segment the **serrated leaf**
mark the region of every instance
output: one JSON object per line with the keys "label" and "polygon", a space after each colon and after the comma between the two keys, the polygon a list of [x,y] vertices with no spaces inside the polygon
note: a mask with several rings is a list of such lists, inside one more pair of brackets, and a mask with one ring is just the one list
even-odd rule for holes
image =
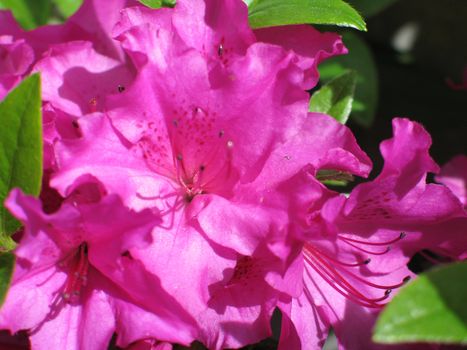
{"label": "serrated leaf", "polygon": [[51,2],[48,0],[0,0],[0,7],[4,8],[11,9],[15,17],[24,29],[30,30],[42,25],[46,24],[49,18],[51,10]]}
{"label": "serrated leaf", "polygon": [[347,31],[342,33],[344,43],[349,50],[347,55],[335,57],[331,58],[320,64],[319,69],[321,81],[325,83],[338,76],[349,69],[355,70],[357,74],[357,80],[352,110],[351,120],[352,120],[365,127],[371,126],[375,116],[378,99],[379,90],[377,69],[371,52],[366,43],[355,33]]}
{"label": "serrated leaf", "polygon": [[368,17],[372,16],[380,12],[398,0],[347,0],[347,2],[360,12],[363,16]]}
{"label": "serrated leaf", "polygon": [[42,175],[42,134],[41,109],[40,76],[36,74],[27,78],[8,95],[0,104],[0,116],[3,126],[0,130],[0,204],[0,244],[6,249],[11,249],[13,243],[10,237],[20,226],[3,205],[5,199],[12,188],[19,187],[27,194],[38,195],[40,191]]}
{"label": "serrated leaf", "polygon": [[0,253],[0,308],[3,304],[11,281],[15,260],[15,256],[11,253]]}
{"label": "serrated leaf", "polygon": [[54,4],[55,4],[58,11],[63,17],[65,19],[69,17],[76,12],[81,5],[83,1],[84,0],[52,0]]}
{"label": "serrated leaf", "polygon": [[377,342],[386,343],[427,342],[440,343],[461,343],[467,345],[467,307],[465,301],[467,293],[467,262],[449,265],[423,274],[401,290],[387,306],[378,319],[372,339]]}
{"label": "serrated leaf", "polygon": [[366,31],[366,26],[365,22],[358,12],[348,4],[341,0],[254,0],[249,7],[249,19],[250,25],[254,28],[258,28],[285,25],[309,23],[310,24],[328,24],[354,28],[360,30]]}
{"label": "serrated leaf", "polygon": [[350,70],[335,78],[327,83],[314,93],[310,101],[310,111],[315,112],[324,113],[330,115],[343,124],[345,124],[352,110],[353,99],[356,83],[357,75],[355,71]]}

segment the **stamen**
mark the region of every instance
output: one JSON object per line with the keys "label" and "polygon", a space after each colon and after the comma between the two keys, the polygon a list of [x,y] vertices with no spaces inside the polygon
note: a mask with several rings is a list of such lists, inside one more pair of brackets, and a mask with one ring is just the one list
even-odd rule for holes
{"label": "stamen", "polygon": [[361,251],[371,255],[383,255],[387,253],[391,250],[391,247],[389,246],[383,251],[380,252],[370,251],[360,247],[350,242],[349,242],[341,237],[338,237],[338,239],[342,239],[343,242]]}
{"label": "stamen", "polygon": [[306,249],[311,250],[315,252],[336,263],[341,265],[351,267],[355,267],[364,265],[368,265],[371,261],[371,259],[369,258],[359,262],[358,261],[353,263],[345,262],[341,261],[330,256],[317,249],[309,244],[306,244]]}
{"label": "stamen", "polygon": [[378,246],[386,246],[397,242],[401,240],[405,237],[406,237],[406,233],[402,232],[401,232],[399,236],[396,238],[389,241],[383,242],[373,242],[357,240],[355,239],[343,236],[339,236],[340,239],[348,241],[365,245]]}
{"label": "stamen", "polygon": [[81,289],[87,285],[87,277],[89,266],[89,262],[87,256],[87,245],[84,243],[79,246],[77,251],[75,250],[71,255],[67,257],[59,265],[60,266],[66,265],[68,262],[68,275],[63,292],[62,293],[62,297],[66,302],[70,302],[74,301],[74,296],[76,297],[80,295]]}
{"label": "stamen", "polygon": [[[410,276],[406,276],[400,283],[392,285],[380,285],[369,281],[350,271],[347,267],[355,267],[365,265],[369,263],[372,259],[367,259],[363,261],[354,263],[341,261],[330,256],[324,253],[312,245],[308,243],[304,245],[303,254],[305,261],[335,290],[350,300],[360,305],[371,308],[379,308],[385,305],[380,303],[388,298],[394,289],[399,288],[410,280]],[[376,298],[371,298],[358,291],[350,281],[356,280],[372,288],[384,290],[384,295]],[[344,240],[345,243],[352,244],[351,243]],[[361,250],[360,246],[355,248]]]}
{"label": "stamen", "polygon": [[384,304],[378,304],[378,302],[383,300],[387,298],[387,296],[372,299],[368,298],[359,292],[350,285],[346,280],[332,275],[332,273],[323,268],[319,263],[312,259],[312,256],[308,255],[309,256],[305,255],[305,260],[326,282],[334,289],[339,293],[350,300],[362,306],[372,308],[379,308],[384,306]]}

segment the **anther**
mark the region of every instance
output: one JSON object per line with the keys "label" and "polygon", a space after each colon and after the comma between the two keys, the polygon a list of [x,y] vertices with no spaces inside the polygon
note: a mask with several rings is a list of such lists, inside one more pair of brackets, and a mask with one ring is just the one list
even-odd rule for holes
{"label": "anther", "polygon": [[284,159],[289,160],[291,160],[291,156],[290,155],[286,155],[285,154]]}
{"label": "anther", "polygon": [[217,52],[219,57],[221,57],[222,56],[224,52],[224,48],[222,44],[221,43],[218,47],[218,48]]}
{"label": "anther", "polygon": [[122,85],[118,85],[118,87],[117,88],[119,93],[123,93],[121,92],[125,91],[125,87]]}
{"label": "anther", "polygon": [[220,130],[218,135],[220,139],[221,138],[223,137],[225,133],[224,130]]}
{"label": "anther", "polygon": [[178,159],[176,160],[182,161],[183,159],[182,155],[181,154],[177,154],[176,158]]}
{"label": "anther", "polygon": [[368,265],[371,261],[371,259],[369,258],[365,260],[364,259],[363,264]]}
{"label": "anther", "polygon": [[400,239],[402,239],[406,237],[406,233],[405,232],[401,232],[400,235]]}

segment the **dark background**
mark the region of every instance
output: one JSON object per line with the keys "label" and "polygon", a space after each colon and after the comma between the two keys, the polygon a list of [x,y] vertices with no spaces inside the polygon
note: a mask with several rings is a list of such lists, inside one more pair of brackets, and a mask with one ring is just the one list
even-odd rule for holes
{"label": "dark background", "polygon": [[[382,161],[378,147],[381,140],[392,136],[391,119],[396,116],[407,117],[422,123],[432,136],[433,142],[431,153],[434,159],[441,165],[457,154],[467,152],[467,90],[454,91],[446,84],[446,79],[450,78],[457,83],[462,82],[462,73],[467,64],[467,0],[400,0],[376,15],[367,19],[368,31],[361,36],[370,45],[377,65],[380,85],[379,102],[374,123],[371,128],[365,129],[350,121],[349,125],[355,133],[359,143],[375,162],[375,170],[380,168]],[[402,27],[418,28],[412,49],[397,51],[392,43],[394,37]],[[371,176],[376,176],[377,170]]]}

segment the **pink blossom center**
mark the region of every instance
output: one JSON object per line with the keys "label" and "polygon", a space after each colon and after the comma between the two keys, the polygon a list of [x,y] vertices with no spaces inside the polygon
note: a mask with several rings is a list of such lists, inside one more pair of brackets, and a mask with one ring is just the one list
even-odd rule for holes
{"label": "pink blossom center", "polygon": [[262,267],[258,260],[253,258],[250,256],[240,256],[237,260],[235,268],[232,276],[227,285],[240,284],[245,285],[252,281],[252,280],[261,279],[263,274]]}
{"label": "pink blossom center", "polygon": [[234,146],[233,140],[226,138],[224,130],[216,125],[216,112],[212,113],[200,107],[192,107],[191,109],[173,110],[173,119],[166,125],[161,123],[151,122],[144,126],[139,126],[146,129],[138,143],[139,148],[149,168],[155,172],[168,178],[177,183],[185,202],[191,202],[194,197],[199,194],[224,192],[231,182],[232,176],[232,153]]}
{"label": "pink blossom center", "polygon": [[87,245],[84,243],[74,250],[62,260],[59,262],[59,266],[63,268],[67,271],[67,277],[62,294],[62,297],[65,302],[73,303],[78,301],[83,287],[87,285],[88,272],[89,268],[89,263],[87,255]]}

